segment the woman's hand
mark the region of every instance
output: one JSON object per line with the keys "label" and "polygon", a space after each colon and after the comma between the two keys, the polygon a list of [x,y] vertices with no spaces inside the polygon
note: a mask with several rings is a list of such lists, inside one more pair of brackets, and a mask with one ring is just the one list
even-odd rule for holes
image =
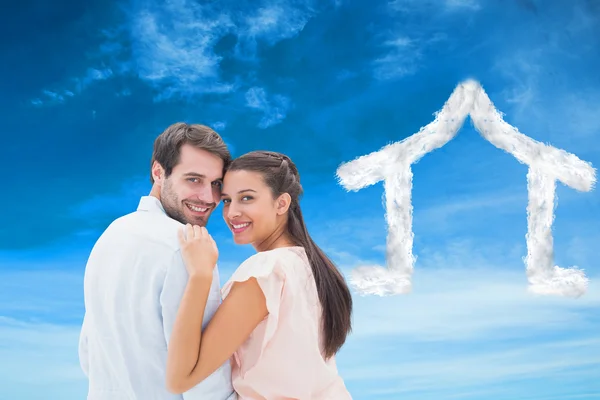
{"label": "woman's hand", "polygon": [[189,275],[192,276],[201,275],[205,276],[210,275],[211,277],[218,258],[218,249],[215,242],[205,227],[188,224],[179,231],[179,241],[184,262]]}

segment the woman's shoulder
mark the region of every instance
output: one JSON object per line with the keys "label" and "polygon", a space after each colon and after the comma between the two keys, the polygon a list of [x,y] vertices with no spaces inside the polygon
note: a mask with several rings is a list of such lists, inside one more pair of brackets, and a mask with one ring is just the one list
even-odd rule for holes
{"label": "woman's shoulder", "polygon": [[242,282],[252,278],[258,279],[260,283],[268,282],[280,284],[289,283],[300,279],[299,270],[306,270],[306,256],[302,247],[285,247],[256,253],[245,260],[234,272],[229,280],[224,286],[222,290],[223,294],[228,293],[231,285],[235,282]]}
{"label": "woman's shoulder", "polygon": [[285,266],[286,265],[291,265],[304,262],[306,258],[306,254],[303,247],[297,246],[291,247],[283,247],[265,251],[258,252],[245,260],[240,266],[239,268],[257,265],[262,265],[266,264],[270,265],[277,264]]}
{"label": "woman's shoulder", "polygon": [[266,251],[262,251],[255,254],[246,259],[237,269],[234,273],[235,277],[246,276],[266,276],[274,273],[285,276],[294,275],[294,271],[304,270],[307,262],[306,255],[302,247],[283,247]]}

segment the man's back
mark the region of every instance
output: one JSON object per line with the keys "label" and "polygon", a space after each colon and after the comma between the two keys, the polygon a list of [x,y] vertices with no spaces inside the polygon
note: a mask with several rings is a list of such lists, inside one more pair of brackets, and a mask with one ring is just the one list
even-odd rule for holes
{"label": "man's back", "polygon": [[[98,240],[91,253],[86,268],[84,287],[86,311],[80,342],[80,356],[82,367],[89,378],[88,400],[153,399],[204,399],[225,400],[232,394],[230,365],[226,364],[195,388],[182,396],[170,394],[165,387],[165,375],[168,340],[187,281],[187,274],[179,250],[177,232],[182,225],[165,214],[157,198],[143,197],[138,210],[113,222]],[[212,288],[205,312],[204,325],[212,318],[220,302],[220,292],[218,272],[216,268]]]}

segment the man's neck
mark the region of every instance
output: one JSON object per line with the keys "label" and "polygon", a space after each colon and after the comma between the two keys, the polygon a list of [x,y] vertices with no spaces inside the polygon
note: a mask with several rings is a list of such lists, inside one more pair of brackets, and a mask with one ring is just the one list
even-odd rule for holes
{"label": "man's neck", "polygon": [[155,184],[154,183],[149,194],[149,196],[155,197],[156,198],[160,200],[160,187],[159,187]]}

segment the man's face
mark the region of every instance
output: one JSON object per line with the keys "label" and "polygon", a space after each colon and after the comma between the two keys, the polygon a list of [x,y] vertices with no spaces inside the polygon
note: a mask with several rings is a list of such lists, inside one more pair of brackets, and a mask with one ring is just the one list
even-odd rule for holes
{"label": "man's face", "polygon": [[223,169],[224,165],[222,159],[213,154],[186,144],[181,147],[180,162],[174,167],[170,176],[165,179],[163,170],[160,179],[154,179],[160,187],[160,200],[167,214],[172,218],[184,224],[188,223],[201,226],[205,226],[211,213],[216,207],[220,199]]}

